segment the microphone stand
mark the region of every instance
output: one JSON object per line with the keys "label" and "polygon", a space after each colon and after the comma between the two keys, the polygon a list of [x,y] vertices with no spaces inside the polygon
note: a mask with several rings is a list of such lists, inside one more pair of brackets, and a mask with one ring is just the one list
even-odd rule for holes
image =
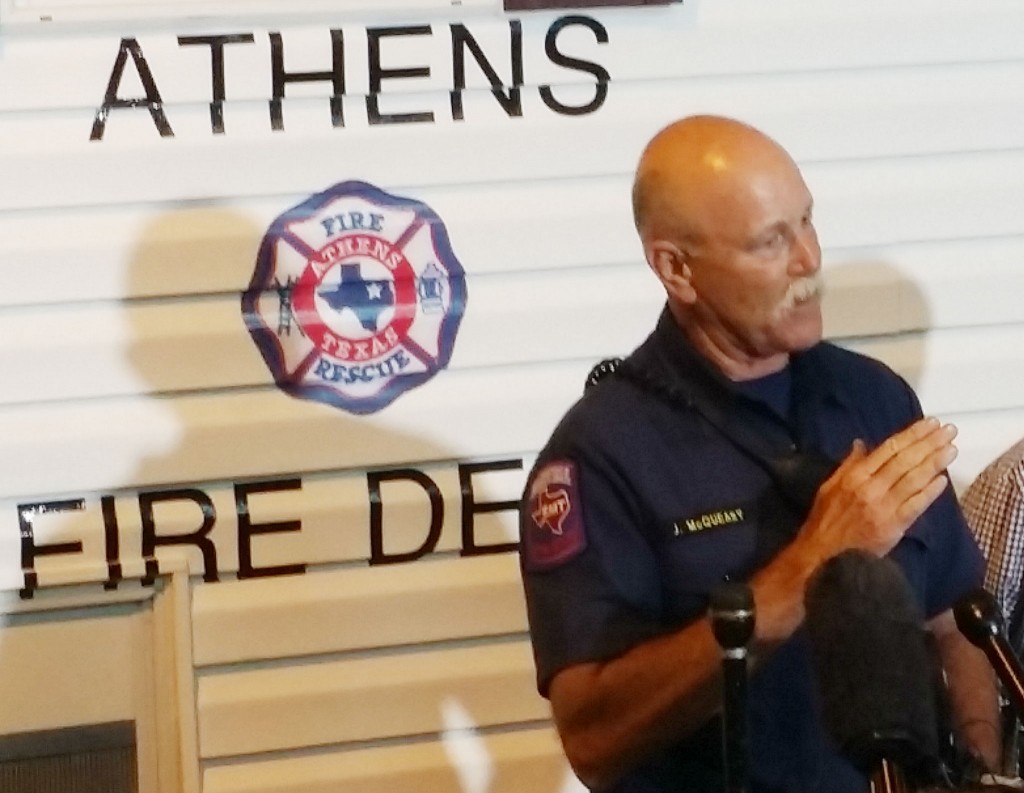
{"label": "microphone stand", "polygon": [[747,700],[747,645],[753,633],[755,621],[752,591],[746,583],[724,582],[715,588],[710,594],[710,614],[713,633],[723,651],[722,665],[723,681],[723,700],[722,721],[724,784],[725,793],[748,793]]}
{"label": "microphone stand", "polygon": [[905,777],[899,766],[886,758],[882,758],[877,769],[872,775],[870,781],[870,793],[909,793]]}
{"label": "microphone stand", "polygon": [[1005,694],[1012,704],[1018,717],[1024,716],[1024,671],[1005,634],[1002,615],[995,599],[986,589],[978,588],[961,598],[954,606],[954,616],[959,630],[971,643],[983,650],[1003,686]]}
{"label": "microphone stand", "polygon": [[1019,736],[1020,722],[1024,715],[1024,670],[1006,634],[1002,613],[993,595],[983,588],[977,588],[960,599],[953,608],[956,623],[962,635],[985,653],[1001,684],[1003,694],[1012,707],[1003,713],[1004,741],[1004,765],[1010,765],[1009,769],[1002,769],[1012,777],[1019,776]]}

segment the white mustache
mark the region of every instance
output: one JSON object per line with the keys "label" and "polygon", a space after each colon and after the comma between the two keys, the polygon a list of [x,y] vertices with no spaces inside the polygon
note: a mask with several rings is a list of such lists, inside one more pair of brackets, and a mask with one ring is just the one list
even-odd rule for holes
{"label": "white mustache", "polygon": [[790,311],[798,304],[823,295],[824,291],[824,284],[820,273],[809,276],[803,277],[791,283],[785,295],[778,305],[778,311],[783,312]]}

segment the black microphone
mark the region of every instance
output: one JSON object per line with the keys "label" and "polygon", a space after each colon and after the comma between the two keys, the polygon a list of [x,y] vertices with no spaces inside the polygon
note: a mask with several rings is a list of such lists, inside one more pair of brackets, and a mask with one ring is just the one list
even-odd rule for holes
{"label": "black microphone", "polygon": [[908,583],[896,563],[860,550],[848,550],[827,561],[814,573],[805,590],[806,627],[811,646],[811,657],[820,692],[824,725],[841,752],[871,780],[871,793],[897,793],[941,779],[934,658],[930,651],[922,616]]}
{"label": "black microphone", "polygon": [[755,622],[753,595],[749,585],[739,582],[723,582],[710,592],[710,616],[713,633],[723,652],[722,665],[723,681],[722,740],[724,779],[724,790],[728,793],[744,793],[748,790],[747,699],[747,645],[753,633]]}
{"label": "black microphone", "polygon": [[983,588],[976,588],[958,600],[953,609],[955,619],[959,630],[971,643],[983,650],[1001,682],[1008,699],[1012,702],[1018,717],[1024,717],[1024,669],[1014,652],[1005,633],[1003,617],[994,596]]}

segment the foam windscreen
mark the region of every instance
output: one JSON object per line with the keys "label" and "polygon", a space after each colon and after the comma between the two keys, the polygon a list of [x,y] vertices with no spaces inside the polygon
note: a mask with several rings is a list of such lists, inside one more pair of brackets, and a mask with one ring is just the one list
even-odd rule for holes
{"label": "foam windscreen", "polygon": [[901,767],[907,775],[925,782],[938,764],[939,749],[935,663],[921,613],[901,569],[893,562],[865,552],[849,550],[823,564],[810,580],[805,591],[806,624],[815,674],[818,682],[825,726],[840,751],[865,773],[872,774],[884,759]]}

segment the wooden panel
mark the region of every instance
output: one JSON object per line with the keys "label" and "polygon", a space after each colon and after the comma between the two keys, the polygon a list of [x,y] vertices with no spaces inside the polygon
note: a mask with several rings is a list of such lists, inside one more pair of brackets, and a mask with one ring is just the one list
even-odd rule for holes
{"label": "wooden panel", "polygon": [[833,338],[882,334],[905,330],[926,330],[969,326],[1021,323],[1024,319],[1024,303],[1016,298],[1024,289],[1024,240],[1024,236],[982,240],[968,239],[931,243],[888,245],[830,250],[825,253],[826,295],[824,301],[825,333]]}
{"label": "wooden panel", "polygon": [[[174,21],[210,18],[212,22],[228,17],[262,16],[281,11],[281,5],[273,0],[206,0],[200,2],[182,2],[178,0],[132,0],[128,2],[111,0],[19,0],[0,0],[0,6],[5,24],[44,25],[46,30],[67,23],[72,24],[147,20]],[[297,16],[313,16],[331,13],[332,19],[395,14],[422,14],[451,7],[451,0],[341,0],[291,0],[288,11]],[[461,7],[494,10],[498,8],[498,0],[458,0]]]}
{"label": "wooden panel", "polygon": [[[242,102],[226,111],[226,124],[239,132],[216,137],[209,132],[209,109],[199,103],[167,107],[176,138],[160,138],[146,109],[113,111],[103,142],[88,141],[93,112],[87,108],[41,115],[29,113],[0,116],[0,165],[7,177],[0,185],[0,209],[205,199],[222,200],[224,196],[312,193],[334,182],[355,179],[419,190],[426,186],[630,174],[646,139],[667,122],[687,111],[724,112],[752,121],[782,141],[800,162],[971,151],[1001,152],[1022,146],[1024,111],[1014,100],[1024,79],[1024,66],[998,64],[989,66],[813,75],[628,83],[617,84],[602,109],[588,116],[566,117],[551,112],[536,93],[523,93],[523,118],[508,119],[488,91],[467,94],[464,123],[451,121],[448,92],[397,95],[394,108],[435,113],[434,124],[394,124],[375,128],[357,120],[366,109],[358,96],[345,100],[350,124],[342,129],[331,128],[327,100],[287,99],[285,133],[271,131],[265,102]],[[950,125],[948,117],[968,113],[972,125]],[[807,124],[808,106],[822,107],[814,125]],[[274,163],[285,167],[253,168],[253,163]],[[890,186],[905,184],[895,171]],[[590,139],[596,145],[580,146],[581,139]],[[944,185],[956,184],[951,173]]]}
{"label": "wooden panel", "polygon": [[[958,239],[967,237],[1014,236],[1021,234],[1020,220],[1012,209],[1020,199],[1021,184],[1016,181],[1024,172],[1024,154],[1012,153],[1004,154],[970,154],[810,166],[804,169],[806,179],[815,197],[815,216],[819,234],[826,245],[842,247]],[[979,206],[987,207],[983,214],[976,211]]]}
{"label": "wooden panel", "polygon": [[[445,508],[435,550],[459,549],[462,543],[461,488],[456,460],[510,460],[513,466],[480,487],[475,500],[497,502],[517,499],[532,451],[540,447],[563,412],[581,392],[583,379],[594,358],[563,362],[449,373],[432,385],[408,394],[379,416],[358,418],[272,392],[232,393],[161,401],[171,411],[163,428],[143,402],[127,401],[11,407],[0,416],[9,452],[3,480],[7,489],[0,513],[5,563],[2,577],[8,586],[20,586],[18,506],[44,497],[27,495],[61,492],[85,499],[82,509],[43,520],[37,530],[36,542],[83,541],[83,552],[42,557],[36,563],[47,582],[58,583],[106,577],[104,521],[97,493],[114,492],[126,576],[141,575],[139,506],[128,488],[194,482],[217,515],[211,539],[216,544],[220,574],[237,569],[241,539],[234,492],[226,479],[306,477],[286,492],[254,496],[251,511],[254,522],[301,520],[301,529],[248,539],[256,567],[272,564],[311,564],[369,557],[371,524],[365,469],[381,466],[411,467],[426,472]],[[945,418],[1021,409],[1024,327],[1018,325],[915,333],[849,341],[851,345],[889,362],[917,386],[924,408]],[[385,484],[383,530],[387,554],[414,552],[426,542],[432,513],[425,489],[414,481]],[[158,536],[188,534],[200,526],[200,504],[183,497],[178,505],[161,506],[156,518]],[[506,511],[480,530],[482,546],[515,540],[514,512]],[[159,448],[162,432],[172,439],[164,452],[135,458],[148,447]],[[980,442],[965,431],[960,440],[966,453]],[[193,570],[202,570],[198,548],[190,548]],[[997,447],[1012,440],[1012,417],[1010,425]]]}
{"label": "wooden panel", "polygon": [[453,735],[442,740],[401,746],[315,754],[310,756],[213,766],[208,767],[204,775],[204,793],[425,793],[525,793],[586,793],[565,762],[557,736],[551,728],[535,728],[504,734],[477,734]]}
{"label": "wooden panel", "polygon": [[[237,199],[230,210],[216,206],[83,209],[56,213],[0,214],[0,268],[11,287],[0,294],[0,305],[60,304],[142,297],[237,292],[249,286],[260,238],[276,214],[302,201],[299,195],[269,199]],[[878,201],[884,186],[877,178],[864,182],[859,165],[806,167],[819,196],[818,217],[832,289],[864,289],[853,304],[860,306],[875,287],[899,279],[927,294],[934,325],[977,324],[976,310],[984,309],[988,322],[1020,317],[1022,309],[1014,288],[1024,253],[1024,228],[1015,228],[1015,236],[989,236],[1012,228],[1007,216],[992,222],[970,208],[987,199],[985,186],[963,197],[927,172],[904,174],[919,191],[900,208]],[[411,195],[433,207],[447,224],[457,254],[470,275],[470,322],[491,289],[515,288],[533,300],[554,299],[530,288],[535,279],[588,277],[552,271],[615,266],[631,295],[641,281],[651,284],[629,215],[627,177],[492,186],[432,188]],[[75,317],[100,317],[112,307],[88,305],[60,317],[77,326],[74,338],[61,338],[64,344],[79,344],[99,333],[108,320],[75,321]],[[7,314],[3,321],[14,324],[23,319],[34,333],[3,333],[3,343],[8,347],[54,344],[53,333],[37,336],[30,312]],[[989,190],[994,200],[1014,200],[1013,187],[999,176],[1004,167],[1024,178],[1024,164],[991,158]],[[134,312],[149,310],[129,304],[119,306],[126,317],[104,332],[116,342],[139,336]],[[155,331],[181,338],[211,335],[212,329],[148,325]],[[846,335],[866,332],[861,319],[845,313],[834,332]],[[77,229],[73,237],[49,233],[53,223]],[[215,308],[196,304],[196,325]],[[937,212],[946,216],[944,227],[928,225]],[[863,184],[864,195],[849,192],[849,185]],[[483,281],[482,276],[515,276],[501,281]],[[977,299],[963,300],[967,283]],[[226,305],[239,306],[236,297],[223,296]],[[830,304],[830,312],[841,310],[845,301]]]}
{"label": "wooden panel", "polygon": [[536,692],[532,656],[527,640],[487,646],[423,651],[401,654],[199,676],[198,699],[201,757],[209,758],[444,731],[446,710],[452,702],[480,727],[548,718],[548,705]]}
{"label": "wooden panel", "polygon": [[[583,380],[595,360],[589,357],[566,362],[443,372],[428,385],[408,393],[380,414],[357,418],[319,404],[296,400],[274,389],[190,395],[153,401],[139,398],[14,406],[0,414],[0,433],[7,445],[0,495],[101,491],[110,488],[239,478],[391,465],[409,460],[430,461],[513,456],[538,449],[564,411],[581,393]],[[956,351],[955,334],[936,331],[928,339],[927,359],[894,361],[901,368],[925,366],[929,376],[922,384],[922,401],[930,404],[939,395],[931,393],[932,383],[951,382],[962,374],[962,354]],[[957,402],[944,404],[964,412],[1012,408],[1021,404],[1021,390],[1005,376],[1000,361],[991,362],[988,388],[960,390]],[[1002,356],[1015,355],[1019,332],[991,329],[974,336]]]}
{"label": "wooden panel", "polygon": [[[196,301],[150,302],[125,306],[121,304],[48,305],[0,314],[0,368],[27,375],[0,382],[0,404],[219,389],[273,384],[273,377],[245,328],[237,295]],[[628,349],[644,339],[663,302],[662,288],[643,264],[633,264],[626,267],[538,273],[530,279],[507,275],[468,280],[471,307],[462,321],[450,369],[476,368],[575,357],[598,358],[606,348]]]}
{"label": "wooden panel", "polygon": [[493,636],[527,630],[517,555],[506,555],[427,561],[401,568],[381,567],[312,573],[305,576],[234,582],[196,588],[193,600],[194,657],[197,666],[326,653],[481,636]]}
{"label": "wooden panel", "polygon": [[[294,524],[294,530],[265,533],[246,539],[241,530],[240,506],[230,482],[198,482],[189,493],[153,506],[153,531],[157,538],[188,536],[201,527],[205,513],[213,523],[207,537],[211,550],[208,560],[197,545],[158,546],[154,554],[164,567],[182,558],[194,575],[224,578],[239,570],[242,544],[248,549],[254,571],[285,565],[315,565],[371,559],[382,565],[419,555],[464,550],[500,550],[518,539],[517,510],[464,515],[476,505],[517,502],[533,457],[520,460],[514,456],[487,464],[492,470],[461,473],[457,464],[404,463],[389,471],[372,494],[381,509],[376,527],[371,519],[370,472],[345,470],[291,481],[288,488],[248,495],[244,508],[246,519],[254,525]],[[33,564],[41,586],[105,580],[109,575],[104,514],[99,495],[81,493],[81,509],[60,511],[33,519],[34,545],[81,542],[81,551],[40,555]],[[145,573],[139,498],[131,491],[112,495],[118,545],[117,560],[126,579],[140,579]],[[25,495],[0,503],[0,589],[18,589],[24,584],[19,513],[34,499]],[[371,558],[374,531],[380,545]],[[436,499],[440,514],[434,515],[431,497]],[[432,520],[437,517],[436,537],[431,535]],[[275,481],[287,476],[279,471],[271,476]],[[463,492],[463,478],[472,493]],[[290,583],[277,585],[290,592]]]}
{"label": "wooden panel", "polygon": [[[245,288],[251,279],[260,239],[275,215],[302,200],[297,197],[286,197],[268,207],[249,198],[230,210],[208,204],[195,207],[175,207],[159,204],[143,207],[112,206],[79,210],[62,209],[36,213],[0,213],[0,248],[4,275],[11,279],[13,294],[2,298],[4,305],[81,302],[119,298],[235,292]],[[54,225],[75,230],[73,234],[53,234]]]}
{"label": "wooden panel", "polygon": [[[7,734],[134,719],[147,708],[136,661],[143,648],[148,621],[140,606],[133,604],[104,608],[78,610],[46,615],[5,616],[0,624],[3,639],[0,655],[0,694],[5,704],[0,715],[0,733]],[[119,673],[112,677],[110,669],[118,669]]]}
{"label": "wooden panel", "polygon": [[[968,414],[969,424],[962,429],[960,443],[963,453],[960,480],[973,474],[1017,436],[1012,410],[1020,406],[1019,363],[1012,363],[1022,347],[1015,334],[1000,343],[1001,336],[973,331],[959,343],[952,344],[945,371],[935,366],[930,338],[912,337],[859,342],[855,346],[888,359],[920,387],[925,408],[947,419],[960,421],[966,403],[1007,402],[984,423],[986,431],[979,437],[969,427],[984,414]],[[295,490],[256,496],[251,499],[251,516],[257,522],[301,520],[299,532],[264,535],[251,541],[254,564],[319,563],[367,558],[370,553],[370,524],[366,477],[360,471],[341,471],[334,475],[307,477]],[[42,557],[35,563],[45,583],[103,579],[106,575],[103,520],[98,497],[85,493],[84,509],[37,523],[36,542],[83,541],[83,553]],[[412,552],[426,542],[431,514],[426,493],[415,481],[384,483],[384,516],[382,529],[388,554]],[[218,518],[210,537],[217,547],[217,565],[222,577],[237,569],[239,536],[234,493],[228,484],[200,481],[197,486],[208,496]],[[461,546],[460,486],[455,465],[413,465],[432,480],[446,509],[435,551],[453,550]],[[116,499],[124,575],[141,576],[139,511],[134,495],[128,491]],[[34,499],[24,494],[0,504],[0,521],[4,564],[3,587],[16,588],[22,585],[16,505]],[[531,461],[528,457],[520,467],[478,482],[480,501],[515,500]],[[179,509],[163,507],[157,510],[157,531],[160,537],[193,532],[201,520],[197,505],[186,500]],[[496,514],[492,528],[478,527],[480,545],[513,541],[516,535],[514,512]],[[188,550],[196,574],[204,570],[197,548]],[[533,427],[540,445],[544,431],[524,416],[523,432]],[[927,360],[923,385],[916,361]],[[162,547],[157,556],[166,557],[176,550]],[[363,442],[380,435],[368,429]],[[100,476],[95,462],[87,470]],[[552,405],[552,413],[560,413],[562,406]],[[268,475],[278,478],[284,475],[279,470]],[[46,470],[40,467],[35,473],[45,477]]]}
{"label": "wooden panel", "polygon": [[911,335],[891,340],[875,339],[851,345],[863,352],[885,361],[902,374],[915,388],[925,409],[940,415],[965,410],[995,409],[1024,406],[1024,325],[996,329],[974,328]]}
{"label": "wooden panel", "polygon": [[[154,401],[132,399],[14,407],[0,414],[0,430],[8,452],[3,467],[2,495],[104,491],[117,483],[124,486],[238,479],[271,475],[444,460],[501,457],[538,448],[567,406],[579,396],[592,360],[569,366],[507,367],[470,373],[444,372],[428,386],[408,393],[378,416],[352,417],[334,408],[294,399],[276,390],[186,396]],[[523,390],[524,382],[543,386]]]}
{"label": "wooden panel", "polygon": [[[0,313],[0,369],[23,374],[0,381],[0,404],[211,390],[272,385],[273,377],[244,327],[238,297],[228,295],[193,301],[152,301],[126,304],[45,305]],[[595,359],[630,350],[646,337],[665,297],[659,284],[641,261],[623,265],[539,272],[526,277],[509,274],[467,279],[471,303],[463,320],[449,370],[457,370],[569,359]],[[833,338],[1024,321],[1024,304],[1015,297],[1024,287],[1024,269],[1018,265],[1024,253],[1024,237],[965,241],[954,244],[826,251],[826,333]]]}
{"label": "wooden panel", "polygon": [[[274,218],[307,197],[296,194],[266,198],[239,196],[231,204],[198,202],[182,208],[159,204],[143,208],[121,206],[36,213],[0,214],[0,267],[13,286],[0,295],[0,304],[57,303],[136,297],[238,292],[250,284],[260,240]],[[404,187],[389,188],[394,193],[424,201],[436,211],[448,227],[454,250],[472,277],[497,273],[524,272],[634,261],[641,255],[629,215],[627,179],[596,178],[576,181],[440,187],[413,191]],[[52,233],[53,223],[77,230],[73,237]],[[329,186],[319,180],[314,190]],[[339,179],[343,174],[325,174]]]}

